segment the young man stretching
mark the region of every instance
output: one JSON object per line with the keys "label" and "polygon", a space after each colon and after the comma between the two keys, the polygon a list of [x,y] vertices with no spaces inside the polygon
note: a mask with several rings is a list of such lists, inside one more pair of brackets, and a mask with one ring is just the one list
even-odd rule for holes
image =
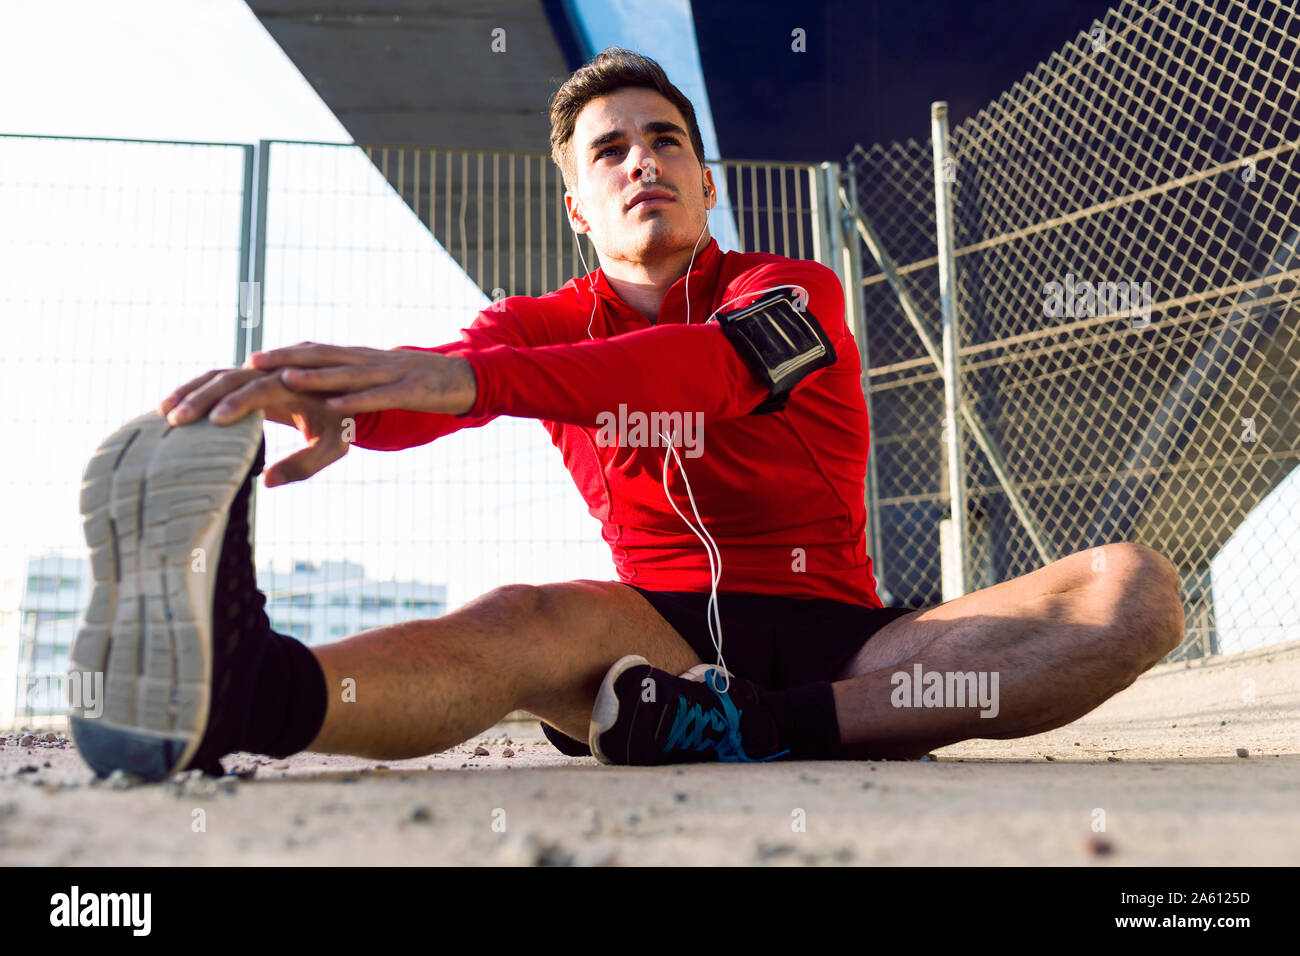
{"label": "young man stretching", "polygon": [[[1183,624],[1178,578],[1168,561],[1145,547],[1114,543],[921,612],[881,607],[865,545],[864,479],[869,436],[857,348],[844,320],[843,290],[831,269],[774,255],[723,253],[708,233],[707,212],[718,202],[692,107],[651,59],[611,47],[570,77],[551,101],[552,155],[564,176],[569,223],[598,249],[602,268],[542,297],[509,297],[482,311],[456,344],[388,350],[305,344],[254,354],[244,368],[209,371],[109,438],[87,467],[82,503],[96,586],[72,655],[72,670],[106,674],[103,715],[71,711],[72,730],[85,759],[102,774],[120,768],[153,780],[192,766],[220,774],[220,757],[238,750],[283,757],[301,750],[401,759],[444,750],[475,736],[517,708],[536,714],[559,749],[627,765],[703,760],[909,758],[969,737],[1007,738],[1038,733],[1073,721],[1133,681],[1180,642]],[[501,415],[536,417],[546,426],[609,543],[620,580],[503,586],[440,618],[389,625],[313,649],[271,630],[256,583],[249,541],[248,497],[263,464],[262,417],[300,429],[309,444],[266,471],[266,487],[305,479],[346,454],[350,443],[384,451],[412,447]],[[948,701],[900,691],[899,673],[971,692]]]}

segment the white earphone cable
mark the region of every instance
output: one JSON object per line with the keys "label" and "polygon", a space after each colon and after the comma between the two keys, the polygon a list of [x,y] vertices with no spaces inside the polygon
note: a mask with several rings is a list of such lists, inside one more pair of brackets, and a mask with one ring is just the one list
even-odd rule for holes
{"label": "white earphone cable", "polygon": [[[730,682],[730,674],[726,667],[722,649],[722,627],[718,603],[718,588],[721,578],[722,564],[720,550],[706,528],[697,508],[685,469],[671,436],[660,433],[668,450],[664,457],[662,475],[665,494],[671,507],[702,543],[709,561],[711,586],[707,614],[707,623],[711,640],[717,652],[717,666],[725,683],[718,689],[725,694]],[[698,524],[698,529],[677,505],[673,498],[668,482],[668,464],[670,456],[676,462],[686,488],[692,511]],[[575,229],[575,241],[593,302],[587,330],[588,337],[594,341],[592,330],[597,303],[594,293],[594,281],[582,250],[580,239]],[[803,287],[795,285],[779,285],[734,297],[713,310],[706,319],[706,323],[723,308],[738,299],[782,288],[793,288],[799,293],[801,306],[806,306],[809,294]],[[695,242],[688,265],[684,291],[686,302],[686,325],[690,325],[689,279],[699,242],[707,228],[709,211],[706,207],[705,222]],[[706,198],[712,193],[706,184]]]}

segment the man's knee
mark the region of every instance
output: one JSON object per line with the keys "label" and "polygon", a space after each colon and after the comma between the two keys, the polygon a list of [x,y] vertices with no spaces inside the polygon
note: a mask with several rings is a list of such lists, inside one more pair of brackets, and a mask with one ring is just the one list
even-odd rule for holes
{"label": "man's knee", "polygon": [[553,636],[562,638],[572,644],[581,631],[602,626],[606,612],[604,596],[597,586],[599,582],[574,581],[539,585],[510,584],[497,587],[479,599],[501,623],[512,625],[512,635],[526,635],[533,643]]}
{"label": "man's knee", "polygon": [[464,607],[463,611],[472,615],[476,625],[483,629],[483,637],[510,642],[522,639],[530,646],[539,646],[546,643],[560,631],[558,598],[544,586],[524,584],[507,584],[486,592]]}
{"label": "man's knee", "polygon": [[1102,557],[1093,563],[1097,584],[1104,606],[1119,627],[1118,631],[1142,660],[1141,670],[1145,670],[1176,648],[1182,641],[1184,630],[1184,616],[1179,575],[1171,562],[1157,551],[1137,543],[1121,542],[1101,547]]}

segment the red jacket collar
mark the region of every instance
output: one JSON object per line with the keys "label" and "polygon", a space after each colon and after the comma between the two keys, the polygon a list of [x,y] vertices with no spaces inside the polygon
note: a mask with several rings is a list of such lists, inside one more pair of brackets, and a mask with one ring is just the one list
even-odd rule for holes
{"label": "red jacket collar", "polygon": [[[724,256],[715,238],[711,236],[708,244],[697,252],[688,273],[674,282],[665,295],[664,302],[675,296],[684,297],[687,275],[689,275],[692,299],[691,306],[692,323],[703,320],[708,314],[708,305],[703,306],[703,311],[696,315],[702,301],[706,303],[712,300],[716,280],[720,272]],[[592,274],[598,296],[613,300],[620,308],[634,312],[631,306],[622,300],[609,284],[602,267]],[[586,281],[579,277],[575,282],[585,291]]]}

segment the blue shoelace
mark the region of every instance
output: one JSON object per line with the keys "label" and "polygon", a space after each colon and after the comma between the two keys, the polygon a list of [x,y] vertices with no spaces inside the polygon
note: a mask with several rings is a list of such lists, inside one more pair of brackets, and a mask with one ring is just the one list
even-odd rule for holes
{"label": "blue shoelace", "polygon": [[[705,710],[702,704],[691,704],[683,697],[679,697],[679,706],[663,752],[667,753],[677,747],[683,750],[703,751],[712,747],[717,751],[719,762],[762,762],[775,759],[789,753],[788,749],[760,758],[752,758],[744,752],[739,725],[740,718],[743,712],[737,709],[726,691],[720,691],[715,681],[718,672],[715,667],[706,671],[706,682],[721,702],[721,711],[716,707]],[[709,729],[720,734],[717,740],[704,736]]]}

